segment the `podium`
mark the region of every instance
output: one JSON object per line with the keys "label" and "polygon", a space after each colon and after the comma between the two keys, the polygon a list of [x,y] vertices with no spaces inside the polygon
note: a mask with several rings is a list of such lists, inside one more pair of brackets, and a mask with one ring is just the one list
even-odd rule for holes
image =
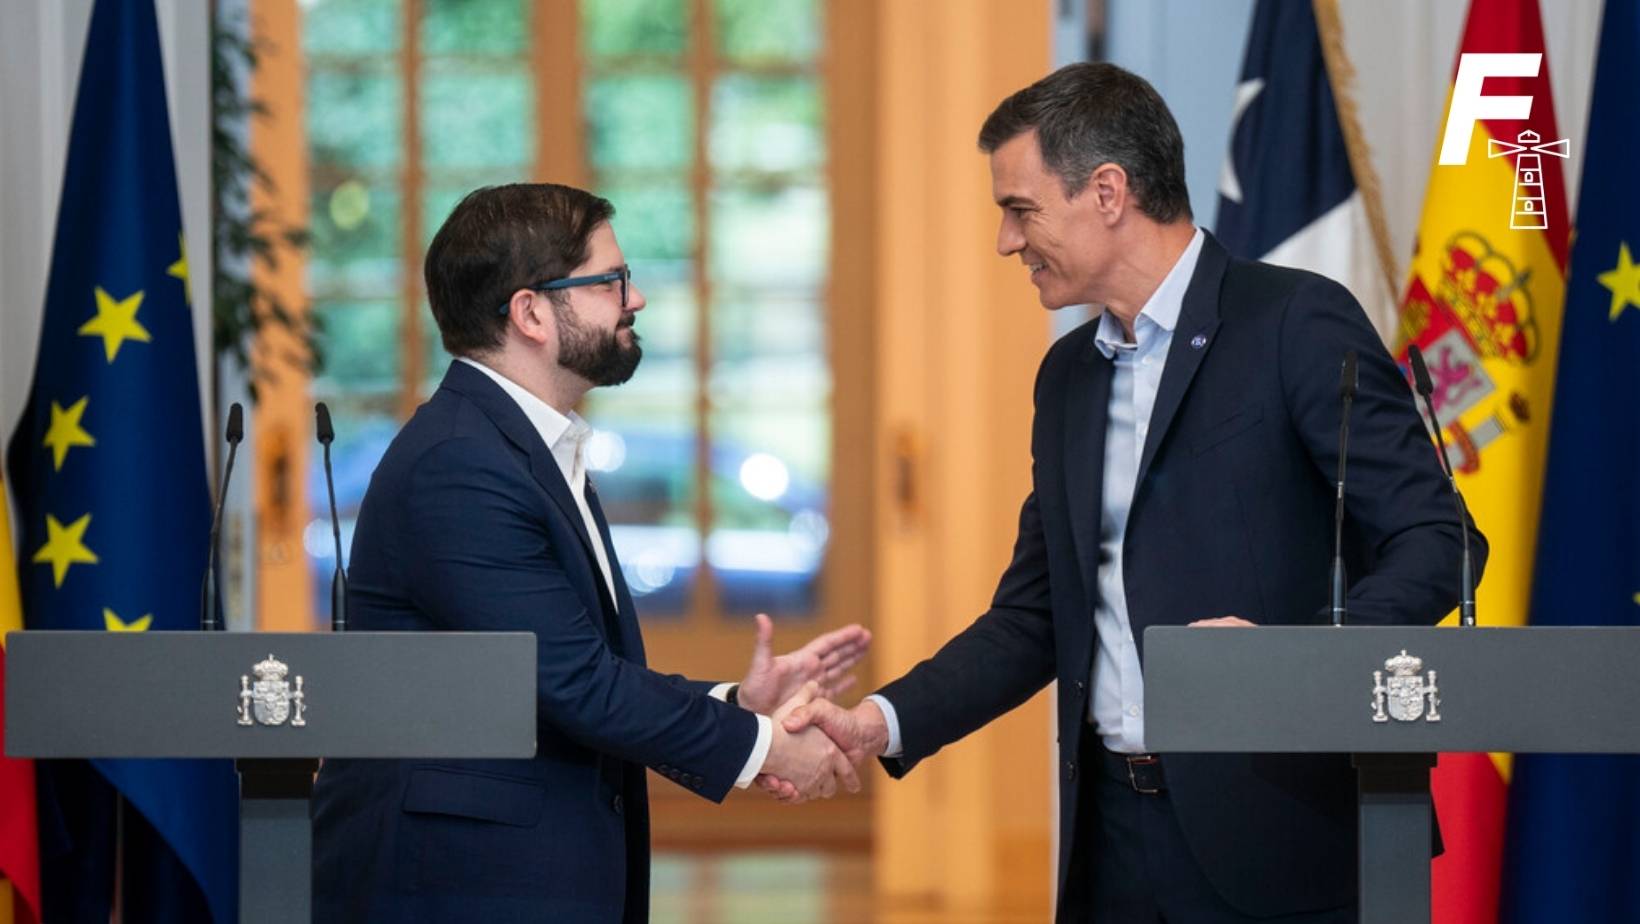
{"label": "podium", "polygon": [[536,639],[532,633],[300,633],[158,632],[150,634],[21,631],[6,636],[6,755],[31,758],[233,758],[240,777],[240,922],[306,921],[311,919],[312,833],[308,804],[320,758],[531,758],[536,750]]}
{"label": "podium", "polygon": [[1527,628],[1329,627],[1231,628],[1151,627],[1145,631],[1146,746],[1155,752],[1350,753],[1360,777],[1360,920],[1365,923],[1430,921],[1430,866],[1427,852],[1406,847],[1432,843],[1429,774],[1438,752],[1640,753],[1640,726],[1631,713],[1640,694],[1640,630],[1629,628]]}

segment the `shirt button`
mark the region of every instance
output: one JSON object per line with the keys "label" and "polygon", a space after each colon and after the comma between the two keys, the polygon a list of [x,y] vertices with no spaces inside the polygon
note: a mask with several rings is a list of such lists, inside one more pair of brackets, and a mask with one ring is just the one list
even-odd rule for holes
{"label": "shirt button", "polygon": [[1127,708],[1127,714],[1131,717],[1137,718],[1142,711],[1138,705],[1129,705]]}
{"label": "shirt button", "polygon": [[1064,767],[1065,778],[1067,782],[1074,782],[1076,778],[1076,763],[1073,761],[1066,761]]}

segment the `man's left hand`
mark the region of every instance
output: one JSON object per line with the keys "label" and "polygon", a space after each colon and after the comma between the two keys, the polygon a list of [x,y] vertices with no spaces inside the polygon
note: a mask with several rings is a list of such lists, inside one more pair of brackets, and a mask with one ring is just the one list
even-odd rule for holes
{"label": "man's left hand", "polygon": [[756,639],[750,667],[737,692],[736,698],[739,705],[758,714],[768,714],[793,696],[809,681],[817,682],[820,697],[831,698],[853,685],[855,677],[847,672],[864,656],[869,647],[872,634],[862,626],[855,624],[821,635],[794,652],[779,656],[772,656],[773,623],[766,614],[756,614]]}
{"label": "man's left hand", "polygon": [[1229,615],[1225,616],[1198,620],[1190,623],[1189,626],[1196,627],[1254,627],[1256,624],[1238,616]]}

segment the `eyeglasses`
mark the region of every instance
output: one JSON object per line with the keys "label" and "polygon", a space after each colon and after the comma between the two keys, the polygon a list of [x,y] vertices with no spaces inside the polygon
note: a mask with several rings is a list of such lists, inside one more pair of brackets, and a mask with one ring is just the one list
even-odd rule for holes
{"label": "eyeglasses", "polygon": [[[584,286],[604,284],[618,281],[620,285],[620,306],[624,310],[627,306],[631,275],[630,266],[623,266],[617,270],[593,275],[570,277],[540,282],[524,287],[536,291],[559,290]],[[510,303],[500,306],[499,313],[504,315],[510,313]]]}

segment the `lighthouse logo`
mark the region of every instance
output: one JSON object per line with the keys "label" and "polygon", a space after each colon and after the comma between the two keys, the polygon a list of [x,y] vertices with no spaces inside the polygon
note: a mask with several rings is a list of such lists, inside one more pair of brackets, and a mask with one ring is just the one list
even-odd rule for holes
{"label": "lighthouse logo", "polygon": [[[1518,95],[1486,95],[1481,91],[1487,77],[1536,77],[1543,57],[1541,53],[1463,53],[1455,79],[1438,164],[1442,166],[1460,166],[1467,163],[1470,140],[1476,121],[1521,121],[1530,117],[1533,97]],[[1513,157],[1515,170],[1510,202],[1510,228],[1516,230],[1545,230],[1549,228],[1543,181],[1542,156],[1569,157],[1570,141],[1564,138],[1545,142],[1539,134],[1529,129],[1519,133],[1514,142],[1489,139],[1488,158]]]}

